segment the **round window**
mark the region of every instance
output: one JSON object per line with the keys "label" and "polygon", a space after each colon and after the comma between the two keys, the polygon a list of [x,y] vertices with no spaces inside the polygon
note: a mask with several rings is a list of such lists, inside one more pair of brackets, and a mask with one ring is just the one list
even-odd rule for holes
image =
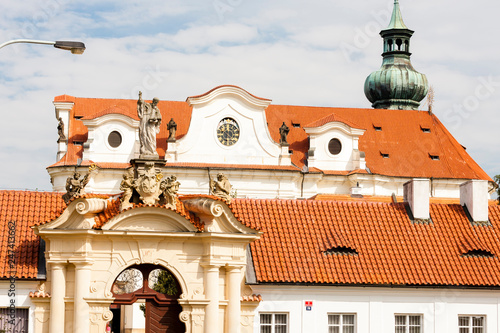
{"label": "round window", "polygon": [[335,138],[329,141],[328,148],[329,152],[333,155],[337,155],[341,152],[342,148],[342,145],[339,139]]}
{"label": "round window", "polygon": [[111,147],[116,148],[120,146],[122,142],[122,137],[120,133],[116,131],[114,131],[110,133],[108,137],[108,142]]}

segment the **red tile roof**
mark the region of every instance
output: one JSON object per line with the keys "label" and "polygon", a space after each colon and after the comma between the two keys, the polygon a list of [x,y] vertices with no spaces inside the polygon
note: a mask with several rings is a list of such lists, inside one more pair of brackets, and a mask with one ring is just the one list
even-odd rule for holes
{"label": "red tile roof", "polygon": [[[500,206],[489,206],[490,226],[473,226],[459,204],[430,204],[431,224],[415,224],[409,220],[404,203],[385,203],[297,200],[260,200],[236,199],[230,204],[237,218],[249,227],[262,229],[263,235],[250,245],[258,283],[304,283],[361,285],[500,286],[500,231]],[[464,256],[470,250],[482,250],[490,252],[495,257],[482,257]]]}
{"label": "red tile roof", "polygon": [[[291,127],[287,140],[293,153],[291,157],[293,165],[300,169],[304,167],[306,154],[309,148],[308,136],[302,128],[311,124],[322,124],[326,121],[335,120],[344,122],[366,130],[359,140],[359,150],[365,152],[367,168],[374,174],[401,177],[447,178],[492,180],[467,153],[463,147],[456,141],[436,117],[424,111],[317,107],[278,105],[269,105],[265,111],[271,138],[278,143],[280,139],[279,128],[283,121]],[[90,119],[111,113],[123,114],[137,120],[136,107],[136,100],[81,98],[63,95],[55,98],[55,101],[71,101],[76,103],[70,113],[71,118],[69,128],[68,151],[62,160],[51,166],[76,165],[78,158],[82,158],[82,146],[74,144],[87,141],[88,132],[80,119]],[[167,146],[166,140],[168,136],[167,124],[169,118],[173,117],[177,124],[177,138],[181,138],[186,134],[190,124],[192,109],[187,102],[159,101],[159,107],[165,119],[162,123],[157,139],[158,153],[163,157]],[[334,170],[324,170],[324,174],[339,174]],[[439,160],[431,160],[430,153],[439,156]],[[383,129],[377,132],[372,124],[376,124]],[[386,159],[379,153],[382,151],[390,155]],[[422,132],[422,127],[430,129],[430,133]],[[301,127],[291,126],[293,122]],[[232,167],[239,168],[238,164]]]}
{"label": "red tile roof", "polygon": [[[407,218],[406,203],[370,202],[368,198],[364,201],[234,199],[229,206],[238,220],[248,227],[262,231],[262,237],[250,245],[256,276],[258,283],[285,283],[357,285],[462,286],[500,287],[500,231],[500,205],[489,205],[489,225],[472,225],[460,204],[430,204],[431,224],[415,224]],[[0,278],[8,278],[8,234],[10,221],[16,221],[16,265],[18,278],[33,279],[37,277],[39,240],[30,227],[58,217],[66,206],[59,193],[16,191],[0,191],[0,220],[1,224],[0,251]],[[97,229],[118,213],[119,200],[110,201],[107,209],[96,218]],[[204,225],[185,208],[181,201],[200,196],[181,196],[176,211],[190,221],[202,232]]]}
{"label": "red tile roof", "polygon": [[35,235],[30,227],[42,221],[46,221],[54,219],[61,214],[66,206],[60,193],[35,192],[25,191],[10,191],[0,190],[0,279],[9,278],[10,276],[8,261],[9,240],[8,236],[10,229],[13,224],[8,224],[15,221],[15,251],[16,255],[15,259],[17,269],[16,274],[17,278],[32,279],[37,278],[38,271],[38,267],[39,238]]}

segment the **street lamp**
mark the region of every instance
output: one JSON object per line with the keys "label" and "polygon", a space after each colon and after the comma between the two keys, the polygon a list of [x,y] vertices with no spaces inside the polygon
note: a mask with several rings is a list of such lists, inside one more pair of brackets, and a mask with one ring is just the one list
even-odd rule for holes
{"label": "street lamp", "polygon": [[44,41],[38,40],[20,39],[16,39],[18,40],[13,40],[0,44],[0,49],[8,45],[16,43],[26,43],[37,44],[52,45],[57,48],[71,51],[72,54],[82,54],[85,50],[85,44],[81,42],[71,41]]}

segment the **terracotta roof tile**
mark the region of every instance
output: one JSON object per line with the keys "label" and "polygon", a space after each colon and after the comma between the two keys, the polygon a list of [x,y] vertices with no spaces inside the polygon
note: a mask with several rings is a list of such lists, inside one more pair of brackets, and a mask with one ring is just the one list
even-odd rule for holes
{"label": "terracotta roof tile", "polygon": [[[498,229],[500,225],[500,206],[489,206],[490,226],[472,226],[460,204],[430,204],[432,224],[413,224],[407,216],[405,203],[326,201],[302,200],[262,200],[234,199],[231,204],[234,213],[246,226],[263,230],[261,238],[250,245],[258,283],[309,283],[381,285],[436,285],[459,286],[500,286],[500,245]],[[464,257],[463,253],[470,250],[486,250],[494,257]]]}
{"label": "terracotta roof tile", "polygon": [[[38,271],[38,266],[39,238],[35,235],[30,227],[40,222],[53,219],[60,215],[66,206],[60,193],[37,192],[23,191],[10,191],[0,190],[0,279],[11,277],[10,276],[8,261],[9,240],[8,235],[10,230],[15,230],[15,247],[16,275],[18,278],[33,279],[37,277]],[[15,228],[11,229],[14,225],[10,222],[15,222]]]}

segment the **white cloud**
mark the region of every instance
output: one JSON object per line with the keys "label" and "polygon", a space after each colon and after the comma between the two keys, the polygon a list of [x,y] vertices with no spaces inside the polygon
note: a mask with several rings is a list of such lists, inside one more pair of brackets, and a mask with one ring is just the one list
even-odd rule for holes
{"label": "white cloud", "polygon": [[[384,19],[393,1],[326,2],[322,0],[304,1],[195,0],[145,1],[82,1],[54,0],[22,2],[7,0],[1,6],[0,37],[7,40],[14,36],[48,39],[81,39],[88,45],[85,55],[77,56],[45,46],[10,46],[0,51],[0,108],[2,115],[0,126],[0,158],[5,162],[0,165],[0,188],[28,188],[51,189],[45,167],[55,162],[57,124],[51,102],[55,95],[67,94],[84,97],[136,98],[137,90],[142,89],[147,99],[157,95],[160,99],[179,100],[202,93],[220,84],[236,84],[256,95],[272,99],[275,104],[370,107],[363,93],[364,79],[381,65],[382,40],[377,32],[385,26]],[[500,87],[496,87],[468,116],[445,113],[475,93],[480,78],[491,75],[500,81],[500,46],[495,41],[500,29],[496,23],[500,3],[493,0],[483,0],[479,3],[423,0],[416,2],[402,1],[401,5],[406,25],[416,31],[412,40],[412,60],[416,70],[427,74],[436,91],[435,112],[475,159],[491,175],[500,173],[500,148],[495,137],[500,123],[497,110],[500,103]],[[228,5],[222,14],[215,5],[221,3]],[[469,15],[477,10],[481,6],[481,15]]]}

